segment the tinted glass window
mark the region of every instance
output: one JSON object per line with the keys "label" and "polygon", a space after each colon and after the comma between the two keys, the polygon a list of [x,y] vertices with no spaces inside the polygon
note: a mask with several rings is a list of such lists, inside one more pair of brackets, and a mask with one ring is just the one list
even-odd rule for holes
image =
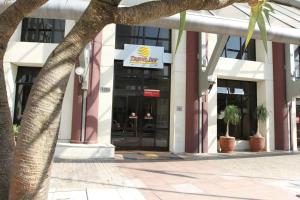
{"label": "tinted glass window", "polygon": [[22,117],[31,89],[32,86],[35,81],[38,74],[40,70],[40,68],[34,67],[18,67],[18,70],[16,80],[16,93],[15,100],[14,119],[14,124],[20,124]]}
{"label": "tinted glass window", "polygon": [[228,40],[222,54],[222,57],[238,59],[246,60],[250,60],[254,61],[256,60],[255,47],[255,40],[251,39],[247,48],[245,50],[245,38],[233,36],[230,36]]}
{"label": "tinted glass window", "polygon": [[116,32],[116,48],[119,49],[123,49],[125,44],[149,45],[152,46],[160,46],[164,47],[165,52],[171,52],[171,30],[169,29],[158,28],[152,27],[130,26],[124,25],[117,25]]}
{"label": "tinted glass window", "polygon": [[250,136],[255,134],[257,126],[256,119],[255,111],[257,104],[256,82],[242,81],[227,80],[223,79],[218,79],[218,86],[217,90],[218,94],[217,99],[218,120],[217,127],[218,137],[225,135],[226,129],[226,125],[223,118],[223,112],[227,105],[234,105],[238,107],[242,115],[240,123],[236,126],[230,125],[230,135],[235,137],[238,139],[248,140]]}
{"label": "tinted glass window", "polygon": [[30,18],[25,18],[22,23],[22,28],[21,41],[30,42],[52,43],[59,43],[63,41],[65,32],[65,20],[55,19],[50,19]]}

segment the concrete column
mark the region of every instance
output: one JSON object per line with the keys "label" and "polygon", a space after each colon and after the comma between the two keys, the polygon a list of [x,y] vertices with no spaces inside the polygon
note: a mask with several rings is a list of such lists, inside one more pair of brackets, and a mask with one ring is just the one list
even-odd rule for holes
{"label": "concrete column", "polygon": [[201,145],[202,149],[202,153],[208,153],[208,95],[206,94],[205,96],[201,97],[201,105],[202,103],[201,110],[201,116],[202,114],[201,123],[201,140],[202,144]]}
{"label": "concrete column", "polygon": [[84,143],[97,143],[98,125],[98,107],[99,103],[100,75],[100,65],[101,61],[102,45],[102,33],[100,32],[94,39],[92,43],[92,55],[91,64],[89,72],[89,85],[87,97],[86,114],[86,128],[85,139]]}
{"label": "concrete column", "polygon": [[114,66],[115,46],[116,24],[110,24],[105,27],[102,31],[102,46],[100,74],[100,88],[104,88],[107,90],[100,90],[99,98],[99,102],[98,127],[98,143],[105,144],[111,144],[111,131],[113,103],[113,98]]}
{"label": "concrete column", "polygon": [[199,92],[198,85],[198,68],[199,70],[198,64],[199,64],[197,56],[199,51],[198,44],[198,32],[187,32],[187,37],[186,48],[190,51],[187,51],[186,60],[186,81],[187,79],[186,86],[186,112],[185,119],[186,117],[185,134],[185,151],[189,153],[199,153],[199,97],[198,90]]}
{"label": "concrete column", "polygon": [[[218,148],[217,131],[217,74],[219,74],[215,71],[213,75],[213,80],[216,80],[216,82],[210,91],[208,95],[208,102],[209,102],[207,106],[208,116],[208,130],[207,139],[208,153],[217,153]],[[208,34],[208,38],[207,40],[209,41],[207,45],[207,52],[206,54],[209,60],[212,54],[217,41],[217,35],[215,34]],[[225,67],[226,65],[222,66]]]}
{"label": "concrete column", "polygon": [[291,146],[291,150],[294,151],[298,151],[297,142],[297,121],[296,117],[297,119],[296,112],[296,98],[293,98],[292,102],[291,103],[291,110],[290,114],[291,116],[290,120],[291,119],[290,123],[291,127],[291,140],[290,138]]}
{"label": "concrete column", "polygon": [[[176,54],[173,54],[173,63],[171,67],[171,94],[170,117],[170,134],[169,151],[176,153],[180,153],[185,151],[185,111],[186,101],[185,97],[186,91],[186,55],[187,51],[186,46],[186,32],[184,32],[181,39],[181,42],[177,51]],[[177,40],[178,30],[172,30],[172,39],[173,53],[175,50],[176,42]]]}
{"label": "concrete column", "polygon": [[274,92],[274,118],[275,124],[274,122],[275,128],[275,149],[280,150],[289,150],[289,144],[288,123],[288,109],[286,99],[286,72],[284,67],[285,65],[285,48],[284,44],[278,43],[273,43],[273,60]]}
{"label": "concrete column", "polygon": [[[208,95],[208,103],[209,101],[207,108],[209,114],[208,115],[208,133],[207,137],[208,153],[217,153],[218,148],[217,131],[217,83],[215,83],[210,92]],[[217,80],[216,78],[213,80]]]}

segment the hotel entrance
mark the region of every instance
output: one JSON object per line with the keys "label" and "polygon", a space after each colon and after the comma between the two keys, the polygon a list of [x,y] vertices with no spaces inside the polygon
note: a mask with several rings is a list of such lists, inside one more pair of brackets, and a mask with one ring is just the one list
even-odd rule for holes
{"label": "hotel entrance", "polygon": [[166,65],[163,69],[150,69],[123,67],[122,62],[116,61],[114,69],[114,83],[113,102],[112,125],[112,142],[116,147],[116,149],[128,149],[151,150],[168,150],[169,144],[169,124],[170,102],[170,66]]}

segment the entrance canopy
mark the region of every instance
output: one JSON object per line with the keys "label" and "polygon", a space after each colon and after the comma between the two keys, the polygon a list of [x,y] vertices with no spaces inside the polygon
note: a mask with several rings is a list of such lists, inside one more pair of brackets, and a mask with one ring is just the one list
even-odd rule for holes
{"label": "entrance canopy", "polygon": [[[219,34],[229,35],[246,36],[248,29],[248,23],[250,8],[246,3],[236,3],[232,5],[218,10],[208,11],[188,11],[186,21],[186,30],[190,31],[214,33]],[[270,16],[271,26],[267,26],[268,40],[277,42],[293,44],[300,44],[300,0],[272,0],[277,3],[271,3],[276,13],[271,13]],[[57,18],[74,20],[78,20],[81,15],[88,5],[89,1],[87,0],[51,0],[40,8],[32,13],[30,17],[49,18]],[[164,18],[150,22],[144,25],[175,29],[179,28],[179,14]],[[123,0],[121,4],[124,6],[130,6],[134,3],[140,2],[141,1]],[[5,2],[5,0],[0,0],[0,14],[8,5],[3,2]],[[259,29],[257,28],[252,38],[260,39]]]}

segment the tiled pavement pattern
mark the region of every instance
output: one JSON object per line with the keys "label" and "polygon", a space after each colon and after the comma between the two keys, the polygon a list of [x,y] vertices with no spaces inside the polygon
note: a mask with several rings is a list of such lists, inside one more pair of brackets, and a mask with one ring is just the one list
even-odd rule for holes
{"label": "tiled pavement pattern", "polygon": [[99,161],[56,161],[52,169],[51,188],[49,195],[49,200],[98,200],[102,199],[113,200],[133,200],[137,199],[158,200],[179,200],[199,199],[216,200],[214,199],[229,200],[300,200],[296,195],[300,193],[300,154],[274,153],[252,154],[254,153],[236,153],[232,155],[225,154],[207,155],[175,155],[168,153],[146,152],[117,152],[115,160]]}

